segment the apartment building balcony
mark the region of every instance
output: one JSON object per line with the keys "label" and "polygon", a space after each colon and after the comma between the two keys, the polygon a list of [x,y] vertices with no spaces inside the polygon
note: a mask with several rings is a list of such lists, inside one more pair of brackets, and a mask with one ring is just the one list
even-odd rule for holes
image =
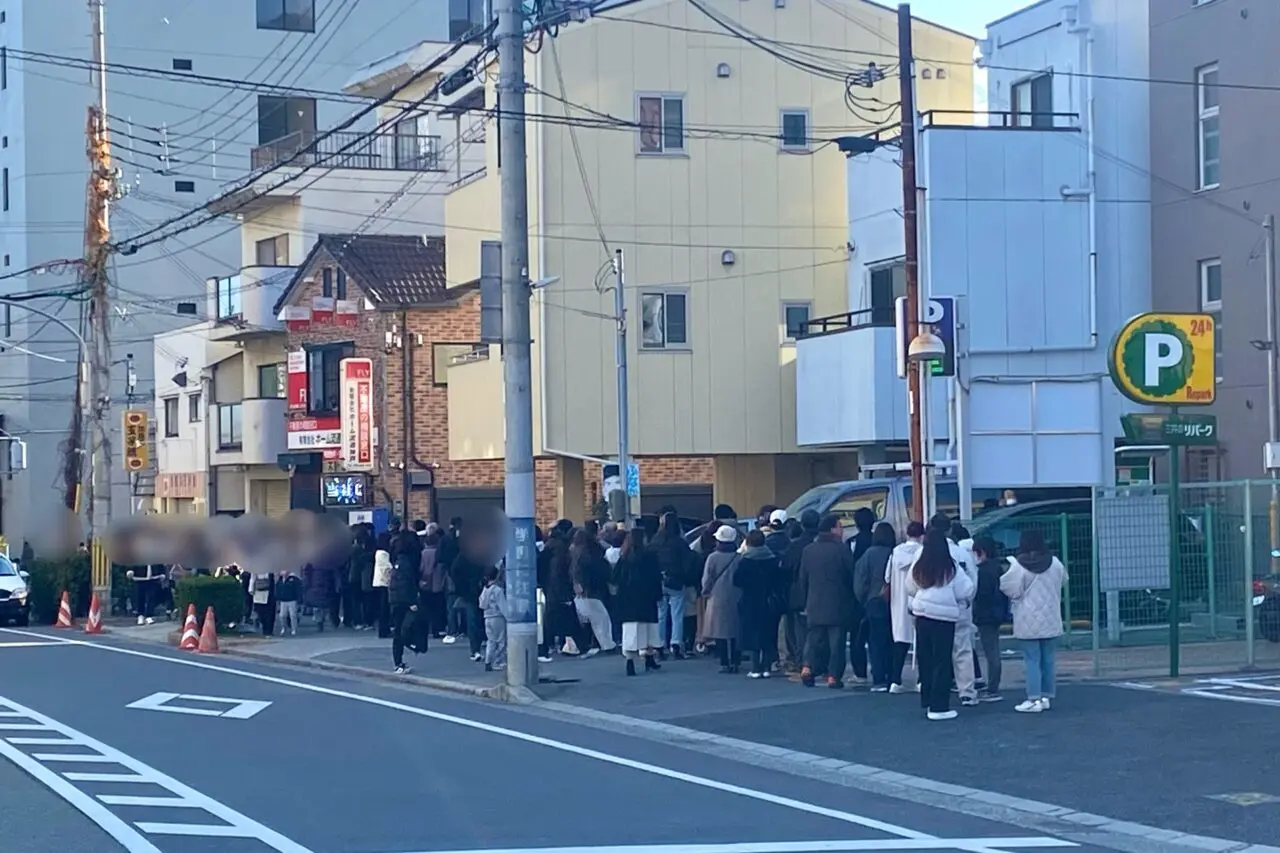
{"label": "apartment building balcony", "polygon": [[249,266],[236,275],[208,280],[208,315],[215,320],[209,334],[211,341],[237,341],[261,335],[278,333],[284,330],[274,311],[274,306],[296,271],[293,266]]}
{"label": "apartment building balcony", "polygon": [[285,400],[281,398],[256,398],[247,398],[235,403],[223,403],[215,406],[212,415],[214,421],[209,432],[211,461],[215,465],[276,465],[278,456],[287,451],[287,437],[285,417]]}
{"label": "apartment building balcony", "polygon": [[[897,375],[893,306],[888,306],[812,319],[796,342],[796,397],[797,443],[801,446],[860,445],[905,442],[908,436],[908,414],[906,381]],[[947,392],[945,380],[933,380],[930,408],[939,427],[934,436],[945,437]]]}
{"label": "apartment building balcony", "polygon": [[442,171],[440,137],[436,135],[423,135],[400,132],[381,132],[341,131],[326,133],[310,130],[295,132],[250,150],[251,166],[254,171],[283,166],[302,168],[314,166],[337,169],[419,172]]}

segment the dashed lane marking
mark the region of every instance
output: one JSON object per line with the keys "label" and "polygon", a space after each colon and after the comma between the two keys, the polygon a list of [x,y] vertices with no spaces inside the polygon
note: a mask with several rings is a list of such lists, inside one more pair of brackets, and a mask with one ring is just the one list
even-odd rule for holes
{"label": "dashed lane marking", "polygon": [[[126,754],[42,714],[0,696],[0,715],[23,722],[0,724],[0,754],[87,816],[129,853],[164,853],[151,838],[189,837],[254,839],[279,853],[312,853],[307,848]],[[206,824],[158,821],[129,822],[109,808],[179,808],[212,816],[218,823]],[[119,794],[92,794],[74,783],[132,786],[142,784],[162,788],[171,795],[166,797]],[[81,772],[61,769],[68,764],[91,764],[117,768],[117,772]],[[21,749],[32,746],[56,746],[76,751],[52,753]],[[2,731],[43,731],[44,737],[4,736]]]}

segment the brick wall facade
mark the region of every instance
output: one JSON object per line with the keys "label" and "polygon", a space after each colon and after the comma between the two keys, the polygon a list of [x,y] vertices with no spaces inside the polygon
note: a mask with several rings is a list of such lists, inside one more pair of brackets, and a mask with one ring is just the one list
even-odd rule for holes
{"label": "brick wall facade", "polygon": [[[448,441],[448,387],[435,383],[433,344],[458,344],[479,341],[479,297],[477,291],[463,292],[453,301],[436,306],[398,310],[366,310],[358,280],[348,277],[348,298],[362,302],[356,327],[316,326],[287,334],[290,352],[308,345],[354,341],[357,357],[371,358],[374,364],[376,415],[378,429],[377,468],[374,475],[374,492],[379,502],[404,499],[402,474],[405,409],[402,397],[405,347],[414,346],[411,358],[412,430],[409,471],[433,466],[435,487],[501,487],[504,481],[502,460],[450,460]],[[559,472],[556,458],[540,458],[535,461],[537,522],[547,526],[563,513],[578,522],[584,519],[599,490],[600,465],[585,463],[582,506],[558,511]],[[711,484],[713,480],[713,461],[704,457],[652,457],[639,459],[643,483]],[[335,263],[323,247],[312,257],[308,271],[315,280],[301,283],[290,296],[290,304],[309,306],[313,298],[321,295],[320,270]],[[408,518],[431,518],[430,490],[420,488],[411,490],[407,506]],[[404,346],[387,348],[387,332],[398,330]]]}

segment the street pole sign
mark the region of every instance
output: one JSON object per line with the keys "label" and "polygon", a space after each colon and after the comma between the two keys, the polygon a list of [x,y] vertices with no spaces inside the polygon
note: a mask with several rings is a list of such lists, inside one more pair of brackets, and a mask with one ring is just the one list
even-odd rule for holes
{"label": "street pole sign", "polygon": [[[954,297],[931,297],[927,302],[920,332],[930,331],[941,339],[945,348],[944,356],[927,362],[929,375],[935,377],[953,377],[956,372],[956,301]],[[907,375],[907,354],[911,342],[908,338],[905,296],[895,299],[895,320],[897,340],[896,354],[898,375],[904,379]]]}
{"label": "street pole sign", "polygon": [[1121,329],[1112,346],[1109,364],[1111,377],[1117,389],[1129,399],[1145,405],[1211,405],[1216,399],[1216,318],[1208,314],[1146,313],[1133,318]]}
{"label": "street pole sign", "polygon": [[1216,396],[1216,321],[1212,315],[1200,313],[1144,313],[1133,318],[1117,333],[1111,348],[1109,361],[1110,375],[1118,391],[1132,401],[1146,405],[1167,407],[1167,412],[1150,415],[1127,415],[1121,420],[1127,434],[1146,437],[1152,431],[1160,436],[1153,441],[1169,448],[1169,526],[1170,550],[1169,643],[1170,677],[1178,678],[1180,666],[1181,586],[1181,565],[1180,456],[1183,445],[1216,443],[1217,423],[1211,416],[1186,416],[1178,414],[1178,407],[1212,405]]}

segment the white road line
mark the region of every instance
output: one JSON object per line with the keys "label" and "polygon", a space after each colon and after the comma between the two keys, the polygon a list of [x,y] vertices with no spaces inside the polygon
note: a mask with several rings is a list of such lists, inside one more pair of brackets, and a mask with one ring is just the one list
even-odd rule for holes
{"label": "white road line", "polygon": [[1252,696],[1243,696],[1205,690],[1186,689],[1182,691],[1185,695],[1242,703],[1276,707],[1280,705],[1280,699],[1270,699]]}
{"label": "white road line", "polygon": [[1280,692],[1280,685],[1272,685],[1250,680],[1238,679],[1215,678],[1205,680],[1199,683],[1218,685],[1225,688],[1237,688],[1241,689],[1271,692]]}
{"label": "white road line", "polygon": [[76,742],[65,738],[18,737],[4,738],[9,744],[18,745],[76,745]]}
{"label": "white road line", "polygon": [[55,753],[39,753],[31,755],[33,759],[46,763],[55,762],[78,763],[115,763],[109,757],[95,754]]}
{"label": "white road line", "polygon": [[63,641],[55,640],[47,641],[10,641],[0,642],[0,649],[9,648],[29,648],[54,646],[63,644]]}
{"label": "white road line", "polygon": [[907,839],[859,840],[802,842],[752,842],[748,843],[616,846],[486,849],[462,851],[429,851],[429,853],[856,853],[860,851],[969,850],[975,845],[992,844],[1015,849],[1041,849],[1074,847],[1073,843],[1040,837],[1017,838]]}
{"label": "white road line", "polygon": [[[0,753],[80,811],[118,842],[129,853],[162,853],[146,835],[252,838],[280,853],[313,853],[308,849],[229,807],[124,753],[66,725],[0,696],[0,706],[37,722],[43,727],[62,736],[62,740],[12,738],[0,741]],[[16,748],[15,742],[20,740],[54,743],[91,750],[107,760],[103,762],[117,765],[126,773],[59,773],[41,763],[37,756]],[[207,813],[223,823],[219,824],[152,823],[142,822],[132,825],[108,810],[107,805],[176,807],[178,803]],[[102,782],[147,783],[164,789],[174,797],[135,797],[104,795],[95,797],[76,787],[71,782]]]}
{"label": "white road line", "polygon": [[[933,842],[940,841],[936,836],[873,818],[663,767],[540,736],[384,699],[249,671],[101,643],[67,639],[67,643],[120,654],[231,675],[381,707],[528,743],[661,777],[867,828],[905,839]],[[945,848],[969,853],[1002,853],[996,842],[973,843],[963,839],[948,842]],[[45,638],[42,634],[14,629],[0,629],[7,633]],[[1060,847],[1077,847],[1074,843],[1045,838]]]}
{"label": "white road line", "polygon": [[30,731],[47,730],[46,726],[40,724],[22,723],[0,723],[0,730],[7,731]]}

